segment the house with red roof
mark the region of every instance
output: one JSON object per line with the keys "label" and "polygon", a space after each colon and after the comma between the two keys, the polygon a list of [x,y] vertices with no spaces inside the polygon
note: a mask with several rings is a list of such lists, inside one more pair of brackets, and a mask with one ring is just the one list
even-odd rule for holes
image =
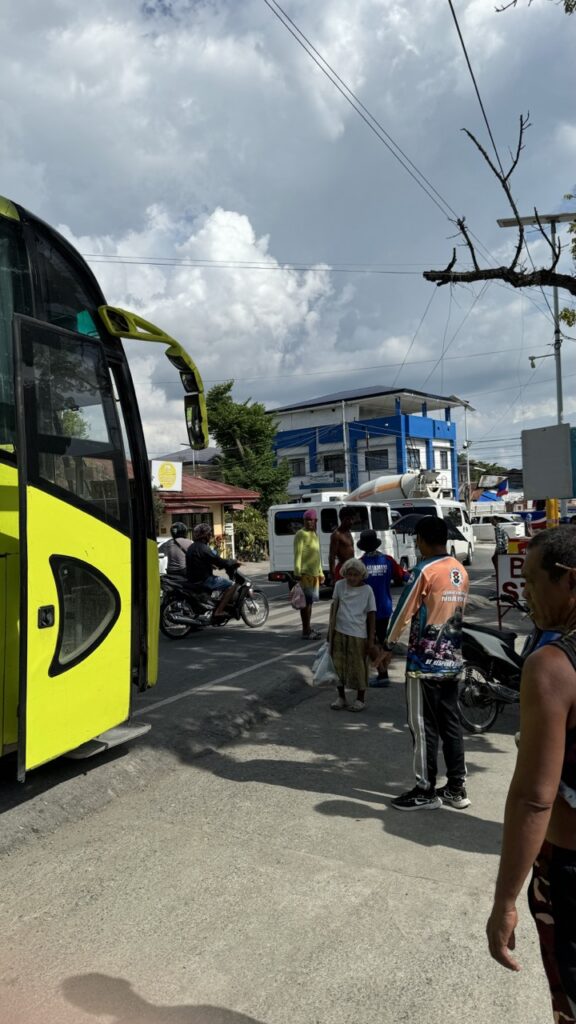
{"label": "house with red roof", "polygon": [[172,522],[184,522],[191,533],[194,526],[201,522],[208,522],[211,526],[216,539],[223,538],[222,543],[232,536],[233,513],[257,502],[261,496],[259,492],[196,476],[191,473],[184,466],[182,477],[182,490],[158,492],[165,509],[159,521],[160,536],[168,536]]}

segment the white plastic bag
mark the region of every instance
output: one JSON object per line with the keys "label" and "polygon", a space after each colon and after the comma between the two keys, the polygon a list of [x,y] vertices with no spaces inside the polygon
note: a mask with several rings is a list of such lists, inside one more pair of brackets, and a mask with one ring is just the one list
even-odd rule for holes
{"label": "white plastic bag", "polygon": [[338,677],[331,657],[329,645],[326,641],[320,648],[316,654],[312,668],[312,685],[317,686],[328,685],[338,683]]}
{"label": "white plastic bag", "polygon": [[306,606],[306,599],[301,585],[297,582],[291,590],[289,596],[291,604],[294,609],[299,610]]}

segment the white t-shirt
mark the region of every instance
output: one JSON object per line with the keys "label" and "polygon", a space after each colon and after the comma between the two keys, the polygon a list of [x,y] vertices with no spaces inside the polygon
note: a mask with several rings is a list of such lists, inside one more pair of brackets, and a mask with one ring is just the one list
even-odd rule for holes
{"label": "white t-shirt", "polygon": [[350,636],[362,638],[367,638],[367,613],[376,611],[376,603],[374,593],[371,587],[364,583],[357,587],[350,586],[344,578],[336,582],[333,594],[333,599],[338,602],[335,627],[338,632]]}

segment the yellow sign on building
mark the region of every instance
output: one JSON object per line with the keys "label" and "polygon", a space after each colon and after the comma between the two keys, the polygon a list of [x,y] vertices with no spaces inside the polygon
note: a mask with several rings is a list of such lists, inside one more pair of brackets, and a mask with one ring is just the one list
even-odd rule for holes
{"label": "yellow sign on building", "polygon": [[182,491],[182,463],[160,460],[153,460],[151,464],[152,480],[152,485],[160,490],[167,491]]}

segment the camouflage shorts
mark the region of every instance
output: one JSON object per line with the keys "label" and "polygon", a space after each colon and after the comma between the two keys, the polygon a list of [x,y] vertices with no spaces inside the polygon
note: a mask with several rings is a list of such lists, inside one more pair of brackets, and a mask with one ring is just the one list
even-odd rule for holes
{"label": "camouflage shorts", "polygon": [[529,906],[538,931],[542,958],[550,989],[555,1023],[560,1024],[576,1024],[576,851],[564,849],[545,842],[534,864],[532,878],[528,894]]}

